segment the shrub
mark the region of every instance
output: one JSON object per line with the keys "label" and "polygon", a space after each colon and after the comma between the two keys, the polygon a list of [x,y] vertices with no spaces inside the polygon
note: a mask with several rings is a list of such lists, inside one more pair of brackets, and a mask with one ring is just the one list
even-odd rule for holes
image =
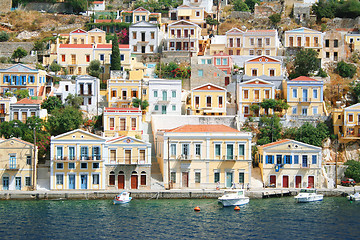
{"label": "shrub", "polygon": [[8,33],[4,31],[0,32],[0,42],[4,42],[8,41],[10,37]]}

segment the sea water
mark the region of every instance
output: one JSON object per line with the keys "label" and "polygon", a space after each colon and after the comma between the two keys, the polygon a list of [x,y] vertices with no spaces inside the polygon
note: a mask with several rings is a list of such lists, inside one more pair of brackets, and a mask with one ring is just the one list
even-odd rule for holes
{"label": "sea water", "polygon": [[[292,197],[250,200],[249,204],[241,207],[240,211],[234,211],[233,207],[223,207],[217,203],[217,199],[195,200],[139,200],[135,199],[130,203],[122,205],[113,205],[112,200],[66,200],[52,201],[48,200],[30,201],[0,201],[0,239],[360,239],[360,202],[348,202],[345,198],[324,198],[323,202],[305,203],[296,203]],[[196,206],[200,206],[201,212],[193,211]]]}

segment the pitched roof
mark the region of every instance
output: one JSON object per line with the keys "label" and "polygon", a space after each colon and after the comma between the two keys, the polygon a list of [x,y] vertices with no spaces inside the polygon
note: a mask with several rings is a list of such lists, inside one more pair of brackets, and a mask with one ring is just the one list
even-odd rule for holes
{"label": "pitched roof", "polygon": [[294,79],[290,80],[290,82],[301,81],[312,81],[319,82],[321,81],[305,76],[300,76]]}
{"label": "pitched roof", "polygon": [[280,144],[287,142],[292,141],[291,139],[285,139],[281,140],[274,142],[259,146],[264,148],[267,147],[272,146]]}
{"label": "pitched roof", "polygon": [[149,12],[149,11],[142,7],[140,7],[138,8],[132,11],[137,12]]}
{"label": "pitched roof", "polygon": [[122,22],[122,20],[120,19],[113,19],[115,20],[109,19],[95,19],[95,23],[101,23],[114,22],[114,23],[118,22]]}
{"label": "pitched roof", "polygon": [[42,102],[42,100],[34,100],[26,98],[24,98],[20,100],[13,104],[41,104]]}
{"label": "pitched roof", "polygon": [[232,128],[228,126],[222,125],[217,125],[213,124],[215,125],[184,125],[173,129],[167,130],[165,131],[168,132],[241,132],[236,129]]}
{"label": "pitched roof", "polygon": [[[96,48],[110,48],[110,49],[112,48],[112,44],[97,44]],[[127,44],[119,44],[119,48],[122,49],[129,49],[129,45]]]}
{"label": "pitched roof", "polygon": [[26,144],[32,146],[34,146],[34,144],[20,139],[19,138],[11,137],[13,138],[5,139],[0,139],[0,143],[6,142],[7,141],[14,140],[18,142]]}
{"label": "pitched roof", "polygon": [[221,52],[215,54],[212,56],[226,56],[230,57],[231,56],[227,54],[221,51]]}
{"label": "pitched roof", "polygon": [[253,78],[255,79],[251,79],[240,83],[239,85],[254,84],[264,84],[275,85],[272,82],[263,80],[264,79],[257,78]]}
{"label": "pitched roof", "polygon": [[88,33],[86,31],[79,28],[80,29],[73,30],[75,31],[70,32],[71,34],[76,33],[83,33],[81,34],[86,33]]}
{"label": "pitched roof", "polygon": [[225,91],[227,90],[223,88],[214,84],[210,83],[205,83],[207,84],[204,84],[200,86],[193,88],[192,91]]}
{"label": "pitched roof", "polygon": [[92,48],[92,44],[61,44],[60,43],[59,48]]}
{"label": "pitched roof", "polygon": [[247,60],[246,63],[249,62],[276,62],[280,63],[281,61],[274,58],[273,58],[266,56],[260,56],[258,57],[257,57]]}
{"label": "pitched roof", "polygon": [[140,112],[142,111],[138,108],[119,108],[109,107],[105,107],[105,112]]}

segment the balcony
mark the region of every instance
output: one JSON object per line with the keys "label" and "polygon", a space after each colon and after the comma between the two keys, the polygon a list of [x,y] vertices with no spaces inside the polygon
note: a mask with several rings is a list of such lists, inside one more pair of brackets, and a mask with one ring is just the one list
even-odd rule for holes
{"label": "balcony", "polygon": [[7,170],[14,171],[18,171],[20,169],[20,165],[18,164],[14,164],[13,163],[5,165],[5,169]]}
{"label": "balcony", "polygon": [[165,99],[158,99],[157,102],[159,104],[166,104],[166,105],[170,103],[171,102],[167,99],[163,100]]}
{"label": "balcony", "polygon": [[89,92],[80,91],[79,96],[93,96],[92,92],[91,91]]}
{"label": "balcony", "polygon": [[95,155],[93,156],[82,156],[78,158],[74,156],[66,157],[68,156],[56,156],[55,159],[57,161],[73,161],[90,160],[101,160],[101,155]]}
{"label": "balcony", "polygon": [[178,156],[178,159],[181,160],[190,160],[193,158],[191,157],[193,156],[189,155],[182,154]]}
{"label": "balcony", "polygon": [[142,45],[146,45],[150,42],[148,41],[142,40],[137,42],[139,43],[137,44]]}
{"label": "balcony", "polygon": [[310,103],[311,102],[311,98],[299,98],[298,101],[300,103]]}

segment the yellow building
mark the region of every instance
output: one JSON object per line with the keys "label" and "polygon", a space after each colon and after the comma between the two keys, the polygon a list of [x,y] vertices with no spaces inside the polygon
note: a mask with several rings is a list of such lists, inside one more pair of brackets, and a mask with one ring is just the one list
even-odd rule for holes
{"label": "yellow building", "polygon": [[300,27],[302,28],[292,29],[294,30],[285,31],[285,48],[289,48],[300,47],[307,49],[308,48],[313,49],[319,53],[319,55],[320,59],[322,55],[323,41],[323,33],[315,30],[304,27]]}
{"label": "yellow building", "polygon": [[224,88],[215,85],[211,83],[208,83],[192,89],[191,92],[191,96],[190,105],[186,106],[188,110],[190,108],[193,115],[226,115],[226,98],[227,90]]}
{"label": "yellow building", "polygon": [[360,33],[358,32],[350,32],[345,35],[345,42],[349,45],[351,52],[356,51],[360,51]]}
{"label": "yellow building", "polygon": [[15,103],[17,101],[16,98],[17,97],[8,98],[4,98],[0,97],[0,123],[1,123],[5,121],[10,121],[10,103]]}
{"label": "yellow building", "polygon": [[230,188],[234,182],[238,186],[251,185],[251,170],[252,166],[251,153],[251,133],[245,133],[224,125],[184,125],[176,128],[157,132],[156,137],[157,141],[156,148],[157,158],[165,185],[169,186],[169,180],[171,180],[170,187],[175,188],[214,189],[218,186],[224,188]]}
{"label": "yellow building", "polygon": [[199,40],[201,37],[201,29],[198,25],[188,21],[184,20],[180,20],[175,22],[168,25],[167,46],[167,51],[179,51],[196,53],[197,54],[199,50]]}
{"label": "yellow building", "polygon": [[239,114],[240,118],[248,117],[253,116],[259,117],[257,116],[264,114],[268,114],[272,112],[270,108],[267,113],[266,110],[258,108],[258,110],[254,111],[251,110],[251,105],[258,105],[265,99],[275,99],[275,86],[273,83],[257,78],[250,80],[238,84],[238,90],[237,94]]}
{"label": "yellow building", "polygon": [[325,115],[325,110],[323,100],[323,81],[316,80],[305,76],[301,76],[299,77],[288,81],[284,81],[283,86],[284,96],[285,96],[290,107],[289,108],[287,114],[291,115],[312,116],[320,116]]}
{"label": "yellow building", "polygon": [[106,177],[107,189],[138,189],[149,190],[151,187],[151,144],[129,136],[120,136],[107,140],[106,144],[106,148],[104,153],[107,157],[106,164]]}
{"label": "yellow building", "polygon": [[104,108],[103,119],[103,126],[104,132],[106,137],[112,137],[117,135],[120,136],[122,135],[135,137],[140,138],[142,137],[142,111],[138,108],[112,108],[106,107],[108,108]]}
{"label": "yellow building", "polygon": [[91,133],[78,129],[51,138],[50,153],[50,189],[53,190],[89,189],[105,189],[105,171],[104,162],[106,158],[104,155],[104,150],[106,139]]}
{"label": "yellow building", "polygon": [[257,76],[264,76],[273,77],[282,76],[283,74],[282,67],[282,63],[280,60],[267,56],[259,56],[261,57],[256,57],[245,61],[244,69],[245,71],[245,75],[256,77]]}
{"label": "yellow building", "polygon": [[[120,16],[121,22],[132,23],[134,23],[133,24],[138,22],[145,21],[155,24],[160,24],[161,26],[161,13],[152,13],[144,8],[140,7],[132,11],[128,11],[124,10],[120,12]],[[112,20],[108,21],[111,22],[111,21]]]}
{"label": "yellow building", "polygon": [[1,190],[21,190],[25,191],[32,190],[36,189],[36,164],[38,156],[37,155],[37,148],[34,149],[34,144],[15,138],[7,139],[0,139],[0,164]]}
{"label": "yellow building", "polygon": [[175,9],[170,11],[170,19],[175,21],[178,20],[184,20],[192,22],[199,25],[201,27],[207,28],[206,27],[205,16],[206,14],[205,9],[202,7],[189,6],[185,5],[180,5],[182,6],[179,6]]}
{"label": "yellow building", "polygon": [[[0,94],[3,95],[8,91],[13,92],[20,89],[27,89],[29,92],[29,96],[33,97],[37,96],[45,98],[47,90],[45,89],[46,83],[46,71],[41,70],[33,68],[29,66],[22,64],[15,64],[8,68],[4,69],[0,69]],[[49,91],[51,90],[49,86]]]}
{"label": "yellow building", "polygon": [[352,141],[356,141],[360,139],[360,103],[341,109],[335,109],[332,113],[332,117],[334,130],[334,134],[337,134],[340,142],[344,142],[344,143]]}
{"label": "yellow building", "polygon": [[322,174],[321,170],[322,162],[322,148],[289,139],[279,140],[279,141],[260,146],[258,146],[258,151],[255,157],[256,161],[259,165],[263,183],[265,187],[288,188],[318,188],[322,187]]}

